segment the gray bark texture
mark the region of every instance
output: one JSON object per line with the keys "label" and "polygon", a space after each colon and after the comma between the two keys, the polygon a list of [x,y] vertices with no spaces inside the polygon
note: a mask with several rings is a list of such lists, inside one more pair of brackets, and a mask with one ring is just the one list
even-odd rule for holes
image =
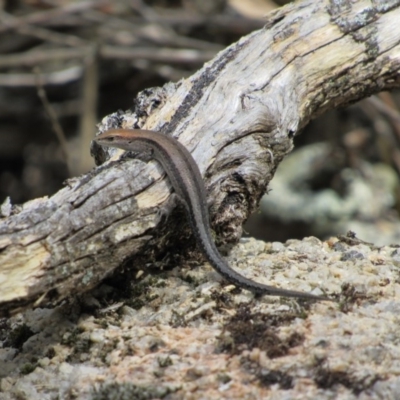
{"label": "gray bark texture", "polygon": [[[177,138],[191,151],[203,175],[208,193],[212,222],[221,242],[236,242],[240,237],[242,224],[257,205],[281,160],[293,148],[293,136],[313,118],[329,109],[348,104],[380,91],[400,86],[400,1],[319,1],[309,0],[288,5],[268,15],[265,28],[250,34],[221,52],[190,78],[140,93],[135,101],[133,111],[113,114],[103,119],[98,131],[114,127],[139,128],[159,131]],[[151,254],[155,248],[162,249],[167,241],[176,239],[173,219],[164,219],[157,211],[166,203],[172,188],[157,162],[146,163],[133,159],[117,162],[122,152],[112,151],[106,153],[93,147],[97,161],[112,160],[83,176],[70,180],[67,186],[51,197],[36,199],[20,206],[3,206],[0,222],[0,310],[4,313],[15,312],[28,306],[54,304],[69,296],[74,296],[93,287],[129,259]]]}

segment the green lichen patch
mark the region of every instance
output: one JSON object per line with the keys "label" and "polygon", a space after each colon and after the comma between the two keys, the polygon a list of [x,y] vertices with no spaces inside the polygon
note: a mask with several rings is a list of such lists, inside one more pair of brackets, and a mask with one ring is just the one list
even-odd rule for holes
{"label": "green lichen patch", "polygon": [[37,365],[36,363],[26,363],[21,367],[20,372],[23,375],[27,375],[34,371],[36,369]]}

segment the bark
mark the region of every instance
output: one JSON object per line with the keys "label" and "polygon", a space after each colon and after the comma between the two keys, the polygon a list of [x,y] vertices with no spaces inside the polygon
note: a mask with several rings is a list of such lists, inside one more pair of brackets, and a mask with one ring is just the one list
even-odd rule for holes
{"label": "bark", "polygon": [[[240,237],[242,224],[257,205],[282,158],[292,149],[294,135],[313,118],[331,108],[346,105],[379,91],[400,86],[399,72],[400,60],[400,1],[317,1],[310,0],[288,5],[268,15],[265,28],[250,34],[220,53],[190,78],[159,88],[147,90],[138,95],[132,112],[111,114],[99,126],[100,131],[117,126],[157,130],[176,137],[191,151],[205,179],[211,210],[212,223],[222,242],[234,242]],[[67,186],[50,198],[37,199],[20,206],[3,206],[0,222],[0,311],[14,312],[30,305],[55,303],[68,296],[74,296],[93,287],[127,260],[164,247],[165,240],[173,238],[174,233],[157,211],[167,200],[172,189],[157,162],[144,163],[138,160],[127,159],[122,162],[109,162],[87,174],[70,181]],[[103,153],[95,147],[93,152],[99,162],[111,156],[114,161],[120,157],[120,152]]]}

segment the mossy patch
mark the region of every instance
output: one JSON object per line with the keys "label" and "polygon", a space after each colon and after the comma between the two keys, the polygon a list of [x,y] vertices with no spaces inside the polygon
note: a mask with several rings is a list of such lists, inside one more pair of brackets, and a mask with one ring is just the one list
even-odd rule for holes
{"label": "mossy patch", "polygon": [[285,339],[280,338],[278,334],[278,326],[287,325],[298,316],[291,312],[270,315],[257,312],[253,313],[248,305],[240,306],[237,312],[225,325],[222,333],[219,339],[218,349],[223,352],[227,352],[233,354],[239,354],[244,350],[250,350],[258,347],[261,351],[265,351],[268,357],[273,358],[280,357],[288,354],[290,349],[299,345],[304,342],[304,337],[301,333],[294,332]]}
{"label": "mossy patch", "polygon": [[19,349],[21,349],[23,345],[30,337],[34,335],[34,333],[30,328],[30,327],[25,324],[21,324],[16,327],[10,331],[4,344],[4,347],[11,347]]}
{"label": "mossy patch", "polygon": [[352,391],[356,395],[357,395],[373,386],[377,381],[383,379],[379,374],[375,374],[367,375],[361,378],[357,378],[353,376],[350,372],[346,371],[333,371],[324,365],[317,363],[314,374],[314,380],[317,386],[322,389],[330,389],[336,385],[340,384]]}
{"label": "mossy patch", "polygon": [[91,400],[141,400],[162,399],[164,398],[173,391],[171,388],[157,385],[151,385],[147,386],[143,385],[138,385],[128,382],[122,383],[105,383],[97,390],[93,392]]}

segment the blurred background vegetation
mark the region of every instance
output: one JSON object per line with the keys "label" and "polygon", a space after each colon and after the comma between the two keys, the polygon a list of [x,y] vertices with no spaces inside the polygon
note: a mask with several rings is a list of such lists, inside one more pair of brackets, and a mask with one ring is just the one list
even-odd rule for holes
{"label": "blurred background vegetation", "polygon": [[[263,27],[267,13],[286,2],[266,0],[24,0],[0,0],[0,204],[9,196],[12,203],[21,203],[34,198],[52,194],[61,188],[66,179],[89,171],[94,165],[89,153],[90,142],[96,131],[96,123],[109,113],[130,108],[137,93],[145,89],[190,76],[218,52],[244,35]],[[295,150],[282,164],[270,186],[271,191],[261,202],[261,211],[251,217],[245,228],[249,234],[268,240],[283,240],[313,235],[323,238],[352,229],[361,238],[378,244],[400,242],[399,218],[400,130],[399,95],[393,92],[379,94],[345,109],[332,110],[311,123],[295,140]]]}

